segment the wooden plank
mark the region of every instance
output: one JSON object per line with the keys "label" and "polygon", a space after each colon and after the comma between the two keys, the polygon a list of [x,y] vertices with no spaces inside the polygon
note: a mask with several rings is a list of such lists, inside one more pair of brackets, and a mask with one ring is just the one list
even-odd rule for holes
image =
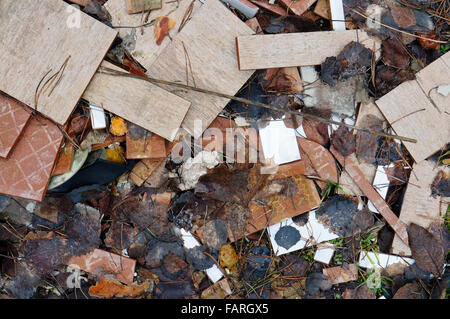
{"label": "wooden plank", "polygon": [[[137,79],[115,76],[101,73],[97,73],[83,95],[83,98],[129,121],[161,136],[172,142],[190,106],[189,102],[148,82]],[[104,61],[101,67],[124,71],[108,62]]]}
{"label": "wooden plank", "polygon": [[405,146],[416,162],[420,162],[437,151],[449,141],[449,128],[450,115],[445,113],[440,113],[425,94],[417,82],[414,80],[403,83],[393,90],[376,101],[377,105],[394,130],[396,134],[416,139],[418,143],[404,142]]}
{"label": "wooden plank", "polygon": [[[250,77],[254,73],[250,71],[242,72],[237,69],[235,38],[240,35],[253,34],[252,30],[229,10],[219,0],[208,0],[198,11],[174,39],[170,45],[166,47],[149,69],[149,74],[155,78],[186,83],[188,74],[189,84],[205,89],[218,91],[234,96]],[[186,92],[166,86],[160,86],[168,90],[193,103],[192,104],[183,123],[183,128],[196,137],[200,135],[218,115],[229,101],[228,99],[191,91]],[[198,130],[194,131],[194,124],[197,120],[199,124]]]}
{"label": "wooden plank", "polygon": [[[412,222],[421,226],[427,228],[434,222],[443,222],[443,218],[447,205],[441,204],[441,198],[438,196],[435,197],[431,196],[431,185],[438,172],[442,169],[442,165],[435,168],[435,163],[425,160],[414,165],[404,197],[399,218],[404,223],[408,225]],[[393,241],[391,252],[394,254],[404,256],[410,256],[411,252],[408,246],[403,243],[396,235]],[[447,169],[447,173],[450,173],[450,170]]]}
{"label": "wooden plank", "polygon": [[450,83],[450,51],[420,71],[416,75],[416,79],[418,83],[426,95],[430,97],[433,101],[441,113],[444,112],[450,113],[450,95],[446,96],[437,93],[436,88],[441,85]]}
{"label": "wooden plank", "polygon": [[[37,1],[31,0],[16,1],[12,0],[1,0],[0,5],[0,27],[1,31],[0,36],[0,58],[1,62],[0,67],[0,89],[6,93],[31,107],[35,107],[36,87],[40,86],[49,88],[39,96],[37,110],[59,124],[64,124],[69,117],[116,36],[117,32],[87,15],[60,0]],[[55,74],[59,72],[53,82],[48,80]]]}
{"label": "wooden plank", "polygon": [[357,163],[349,156],[344,157],[333,147],[331,147],[330,151],[344,168],[346,172],[350,175],[355,183],[373,204],[378,211],[392,228],[403,242],[407,244],[408,240],[406,225],[398,219],[398,218],[392,211],[389,206],[376,190],[375,190],[371,184],[364,176]]}
{"label": "wooden plank", "polygon": [[331,18],[330,9],[328,0],[318,0],[316,5],[314,9],[314,13],[325,19],[330,20]]}
{"label": "wooden plank", "polygon": [[162,0],[126,0],[126,4],[127,10],[129,14],[137,13],[150,10],[159,9],[162,7]]}
{"label": "wooden plank", "polygon": [[[126,40],[126,42],[131,40],[131,44],[126,47],[135,59],[148,70],[151,65],[177,34],[184,16],[193,0],[188,0],[170,1],[164,0],[162,8],[158,10],[151,11],[147,22],[163,16],[167,16],[175,20],[176,24],[170,31],[159,46],[156,44],[156,40],[154,32],[154,25],[141,28],[118,28],[120,37]],[[142,15],[136,14],[132,15],[128,14],[124,0],[110,0],[104,5],[112,17],[112,24],[116,26],[139,26],[143,24]],[[200,1],[194,1],[193,9],[191,17],[195,15],[198,9],[201,5]]]}
{"label": "wooden plank", "polygon": [[248,70],[300,66],[305,66],[318,65],[325,61],[326,57],[337,56],[347,44],[353,41],[358,41],[371,50],[379,50],[380,43],[370,38],[366,32],[359,30],[345,30],[343,31],[329,31],[264,35],[239,36],[236,40],[237,45],[239,70]]}
{"label": "wooden plank", "polygon": [[280,2],[288,8],[288,10],[298,16],[300,16],[308,10],[310,6],[316,2],[318,0],[280,0]]}

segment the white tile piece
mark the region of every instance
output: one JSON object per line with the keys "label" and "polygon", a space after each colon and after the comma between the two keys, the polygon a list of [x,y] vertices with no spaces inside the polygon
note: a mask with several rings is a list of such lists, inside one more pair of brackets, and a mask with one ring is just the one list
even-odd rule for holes
{"label": "white tile piece", "polygon": [[371,269],[375,267],[385,268],[393,264],[397,263],[401,263],[405,265],[410,265],[416,262],[414,259],[408,258],[392,255],[387,254],[370,252],[362,251],[360,254],[359,262],[359,266],[364,268]]}
{"label": "white tile piece", "polygon": [[335,250],[334,245],[330,244],[321,244],[317,249],[314,256],[314,260],[318,262],[320,262],[327,265],[329,264],[334,254]]}
{"label": "white tile piece", "polygon": [[330,5],[330,10],[332,21],[333,30],[337,31],[342,30],[346,30],[344,9],[342,0],[331,0],[329,1]]}
{"label": "white tile piece", "polygon": [[295,129],[287,128],[283,120],[272,120],[264,127],[259,129],[261,143],[265,159],[268,160],[273,158],[275,164],[279,165],[296,161],[301,159],[300,153],[296,138]]}
{"label": "white tile piece", "polygon": [[[267,228],[270,239],[274,253],[278,256],[295,251],[311,246],[315,244],[335,239],[339,237],[339,236],[331,232],[321,224],[317,221],[315,214],[315,210],[305,214],[309,214],[308,222],[303,226],[298,226],[291,218],[283,221],[277,224],[270,226]],[[291,226],[297,229],[300,233],[301,239],[293,246],[287,249],[278,245],[274,237],[282,226]]]}
{"label": "white tile piece", "polygon": [[[185,248],[190,249],[195,248],[193,247],[201,246],[200,244],[194,236],[189,232],[183,229],[179,229],[183,242]],[[205,270],[205,272],[209,278],[213,283],[215,283],[220,280],[223,276],[223,274],[217,266],[218,265],[215,265],[210,268]]]}
{"label": "white tile piece", "polygon": [[105,129],[106,127],[106,119],[104,111],[102,107],[89,103],[91,123],[93,129]]}

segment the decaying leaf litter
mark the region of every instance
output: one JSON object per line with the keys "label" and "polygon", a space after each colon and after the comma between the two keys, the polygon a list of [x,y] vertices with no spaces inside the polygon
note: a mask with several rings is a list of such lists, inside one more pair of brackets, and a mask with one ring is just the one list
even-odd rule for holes
{"label": "decaying leaf litter", "polygon": [[[64,56],[35,87],[40,96],[35,105],[28,105],[11,86],[0,83],[1,132],[0,193],[0,229],[0,298],[136,298],[375,299],[380,298],[423,299],[448,297],[449,186],[450,142],[449,59],[449,1],[274,1],[229,1],[207,0],[206,4],[189,0],[152,2],[152,7],[137,8],[142,1],[90,0],[73,9],[72,14],[90,15],[89,22],[118,32],[96,74],[64,125],[58,124],[49,108],[40,109],[39,102],[47,104],[52,94],[72,94],[63,81],[74,73],[73,60]],[[239,71],[241,62],[264,65],[257,50],[271,50],[277,58],[278,68]],[[213,18],[223,17],[222,40],[207,32]],[[308,53],[299,65],[289,65],[290,56],[300,49],[316,56],[308,63]],[[323,46],[328,31],[338,39],[356,36],[334,48]],[[305,38],[309,42],[280,48],[286,36]],[[9,115],[23,109],[31,113],[20,123]],[[206,39],[212,50],[198,48],[199,35]],[[204,121],[199,132],[191,122],[196,116]],[[270,36],[270,47],[245,44],[265,41]],[[38,134],[56,135],[53,140],[38,135],[35,122],[41,124]],[[47,154],[46,144],[60,150],[53,155]],[[102,36],[84,31],[85,40]],[[65,1],[48,0],[56,9]],[[164,113],[157,109],[165,103],[172,103]],[[184,128],[171,133],[169,126]],[[31,152],[37,156],[20,160]]]}

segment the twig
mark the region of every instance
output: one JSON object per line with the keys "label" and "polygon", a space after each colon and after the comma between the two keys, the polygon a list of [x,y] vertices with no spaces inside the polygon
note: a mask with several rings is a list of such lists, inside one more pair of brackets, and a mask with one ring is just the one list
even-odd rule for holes
{"label": "twig", "polygon": [[137,75],[119,71],[110,68],[100,67],[98,72],[114,76],[120,76],[143,80],[155,84],[160,84],[198,92],[225,98],[247,104],[258,106],[277,111],[308,118],[323,123],[332,124],[349,128],[388,138],[396,139],[413,143],[417,143],[416,139],[395,135],[389,134],[369,129],[367,129],[344,123],[327,119],[310,114],[297,112],[276,107],[275,106],[246,99],[227,94],[185,85],[180,83],[162,80],[149,77],[144,77]]}

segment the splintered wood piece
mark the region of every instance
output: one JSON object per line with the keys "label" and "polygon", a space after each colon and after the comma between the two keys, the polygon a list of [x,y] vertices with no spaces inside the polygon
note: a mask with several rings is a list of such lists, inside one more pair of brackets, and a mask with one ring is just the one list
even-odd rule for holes
{"label": "splintered wood piece", "polygon": [[[159,135],[171,141],[173,140],[189,108],[190,103],[182,98],[148,82],[137,79],[117,76],[101,73],[97,73],[83,95],[83,98],[97,105],[101,105],[105,109],[125,119]],[[101,67],[122,71],[124,71],[108,62],[104,61]]]}
{"label": "splintered wood piece", "polygon": [[[408,81],[403,83],[393,90],[376,101],[378,107],[392,127],[396,134],[416,139],[418,143],[407,142],[403,142],[406,148],[409,152],[416,162],[420,162],[434,153],[446,145],[450,137],[450,115],[444,112],[440,112],[423,91],[417,81]],[[443,76],[448,78],[448,73],[443,72]]]}
{"label": "splintered wood piece", "polygon": [[[144,67],[148,70],[153,62],[159,57],[161,53],[172,41],[178,33],[184,17],[188,18],[194,16],[202,5],[200,1],[194,1],[191,13],[189,15],[189,10],[192,0],[166,1],[161,9],[151,11],[148,17],[148,23],[163,16],[167,16],[175,21],[175,26],[169,30],[168,36],[165,37],[160,45],[157,45],[154,30],[154,24],[152,25],[140,28],[139,26],[143,24],[142,15],[138,14],[129,15],[127,11],[126,5],[124,0],[108,0],[104,6],[112,16],[112,24],[116,26],[134,26],[138,27],[134,29],[126,28],[119,28],[119,34],[122,39],[129,39],[131,48],[129,49],[132,56]],[[185,66],[183,66],[183,73],[185,70]],[[187,20],[186,26],[189,22]]]}
{"label": "splintered wood piece", "polygon": [[323,274],[329,277],[333,284],[338,284],[345,283],[351,281],[356,281],[358,278],[358,267],[354,264],[345,264],[342,266],[340,266],[328,268],[324,268],[323,270]]}
{"label": "splintered wood piece", "polygon": [[249,70],[299,66],[307,66],[318,65],[324,62],[327,57],[337,56],[347,44],[353,41],[359,42],[372,51],[375,45],[375,53],[379,50],[380,46],[379,42],[371,38],[366,32],[359,30],[344,30],[342,31],[329,31],[279,34],[269,35],[242,35],[236,38],[239,68],[241,70]]}
{"label": "splintered wood piece", "polygon": [[327,0],[318,0],[316,5],[314,9],[314,13],[319,16],[325,19],[330,20],[331,18],[329,3],[329,1]]}
{"label": "splintered wood piece", "polygon": [[[269,201],[266,206],[261,206],[256,203],[251,203],[249,206],[252,216],[248,221],[246,236],[248,235],[285,220],[309,211],[318,207],[321,202],[320,197],[316,189],[313,181],[302,175],[291,177],[289,177],[292,181],[297,189],[297,192],[291,197],[288,195],[279,194],[270,197]],[[229,236],[232,241],[239,239],[240,238],[235,238],[234,239],[230,231]],[[278,180],[274,180],[275,184]]]}
{"label": "splintered wood piece", "polygon": [[143,160],[136,164],[130,173],[130,178],[133,182],[133,183],[139,187],[143,184],[158,167],[164,163],[165,159],[143,159]]}
{"label": "splintered wood piece", "polygon": [[160,158],[165,158],[166,156],[165,140],[161,137],[135,125],[130,123],[128,131],[126,135],[126,155],[127,159]]}
{"label": "splintered wood piece", "polygon": [[365,177],[358,165],[350,156],[344,157],[333,147],[331,147],[330,151],[344,168],[346,172],[350,175],[354,182],[373,204],[374,206],[405,244],[408,244],[408,236],[406,226],[392,211],[389,206],[377,191],[373,187],[369,181]]}
{"label": "splintered wood piece", "polygon": [[280,0],[280,2],[284,5],[293,13],[298,16],[300,16],[308,10],[310,6],[316,2],[318,0]]}
{"label": "splintered wood piece", "polygon": [[[240,72],[237,66],[236,55],[235,38],[240,35],[253,34],[252,30],[229,10],[218,0],[208,0],[197,12],[160,55],[149,69],[149,74],[153,77],[174,82],[188,83],[201,88],[220,92],[234,96],[250,77],[253,72]],[[173,92],[184,99],[193,102],[181,126],[197,139],[202,133],[217,116],[229,101],[228,99],[191,91],[184,91],[168,86],[160,85],[165,89]]]}
{"label": "splintered wood piece", "polygon": [[78,268],[84,271],[91,273],[98,271],[102,271],[106,274],[113,274],[116,278],[116,279],[125,283],[130,284],[133,282],[136,260],[99,249],[95,249],[92,253],[80,256],[73,256],[66,264],[71,267]]}
{"label": "splintered wood piece", "polygon": [[59,0],[38,1],[30,0],[17,1],[13,0],[1,0],[0,5],[0,11],[2,15],[0,22],[0,41],[2,49],[0,53],[0,75],[0,90],[33,108],[59,124],[65,124],[118,33],[114,30],[77,9]]}
{"label": "splintered wood piece", "polygon": [[126,7],[129,14],[130,14],[147,11],[150,10],[160,9],[162,6],[162,0],[126,0]]}
{"label": "splintered wood piece", "polygon": [[56,165],[52,175],[53,176],[59,175],[71,171],[73,160],[74,160],[75,150],[74,146],[67,140],[66,139],[65,146],[60,149],[59,157],[56,163]]}
{"label": "splintered wood piece", "polygon": [[5,95],[4,96],[0,91],[0,158],[7,158],[15,145],[19,140],[19,139],[31,117],[31,110],[24,105]]}
{"label": "splintered wood piece", "polygon": [[282,16],[287,16],[288,14],[287,10],[286,10],[282,7],[276,4],[271,4],[266,0],[248,0],[255,4],[275,14]]}
{"label": "splintered wood piece", "polygon": [[[442,165],[435,168],[435,163],[425,160],[414,165],[409,180],[402,204],[399,219],[406,224],[414,223],[427,229],[433,222],[442,222],[445,214],[446,205],[441,204],[441,197],[431,195],[431,186],[438,172],[443,169]],[[411,256],[411,249],[406,245],[395,235],[392,245],[392,253],[397,255],[406,256]],[[447,174],[450,172],[447,168]]]}
{"label": "splintered wood piece", "polygon": [[[324,180],[325,187],[329,184],[325,181],[329,180],[335,183],[338,183],[338,174],[336,164],[334,159],[330,152],[326,148],[319,144],[315,142],[302,138],[297,137],[297,141],[302,151],[302,155],[307,155],[314,169],[317,173],[320,178]],[[323,183],[320,184],[323,185]]]}
{"label": "splintered wood piece", "polygon": [[256,34],[264,34],[264,33],[261,26],[260,25],[256,17],[251,19],[250,19],[245,22]]}

